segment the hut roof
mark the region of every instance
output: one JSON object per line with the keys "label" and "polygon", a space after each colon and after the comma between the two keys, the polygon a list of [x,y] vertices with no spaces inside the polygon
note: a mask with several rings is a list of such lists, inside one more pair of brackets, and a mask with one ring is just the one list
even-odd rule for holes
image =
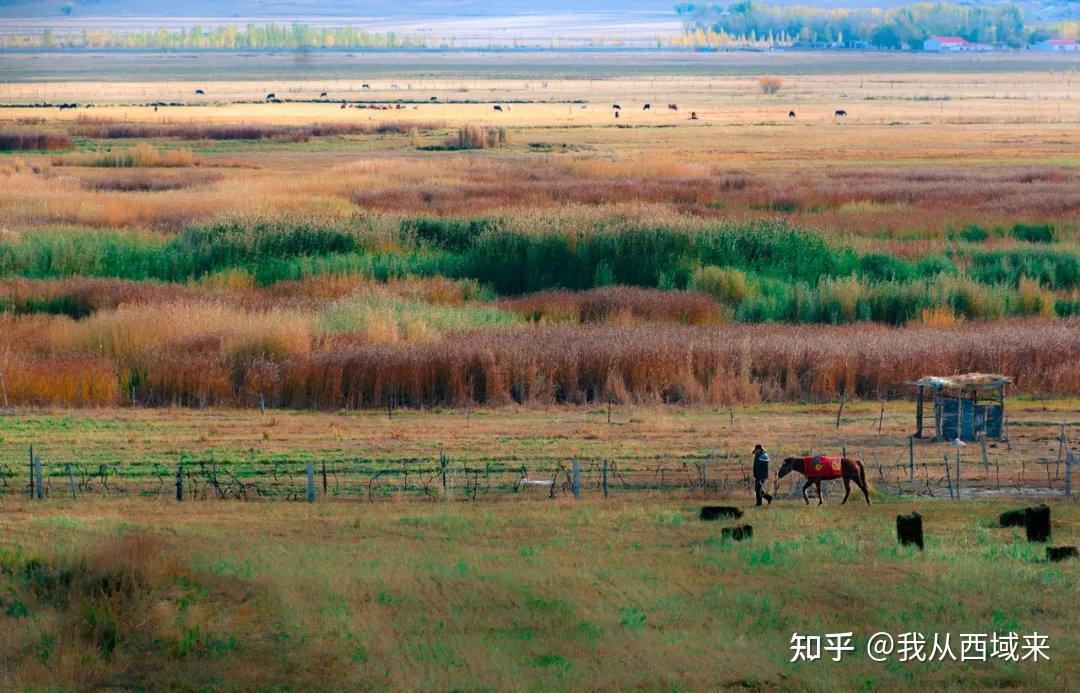
{"label": "hut roof", "polygon": [[1013,381],[1006,375],[981,373],[976,372],[949,376],[925,376],[918,380],[908,382],[909,385],[934,387],[939,389],[943,387],[954,388],[966,391],[997,388]]}

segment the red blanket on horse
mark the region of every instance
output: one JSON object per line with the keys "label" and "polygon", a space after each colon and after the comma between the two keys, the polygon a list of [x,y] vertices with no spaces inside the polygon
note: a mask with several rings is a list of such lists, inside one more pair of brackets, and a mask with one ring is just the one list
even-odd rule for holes
{"label": "red blanket on horse", "polygon": [[812,456],[803,458],[805,476],[809,479],[834,479],[841,478],[842,474],[841,456]]}

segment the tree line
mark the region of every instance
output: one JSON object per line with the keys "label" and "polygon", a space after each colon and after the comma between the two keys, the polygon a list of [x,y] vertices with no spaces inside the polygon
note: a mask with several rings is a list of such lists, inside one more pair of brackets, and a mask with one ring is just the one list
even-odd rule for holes
{"label": "tree line", "polygon": [[249,24],[244,27],[229,25],[207,28],[197,25],[176,30],[162,28],[132,31],[128,30],[88,29],[61,34],[49,29],[37,34],[11,34],[0,39],[6,48],[76,49],[133,49],[156,50],[172,49],[199,50],[370,48],[392,48],[423,47],[423,38],[387,32],[368,32],[353,26],[319,27],[301,23],[285,24]]}
{"label": "tree line", "polygon": [[794,44],[871,45],[885,49],[898,49],[906,46],[919,50],[930,35],[956,35],[970,41],[1019,47],[1032,40],[1041,40],[1048,29],[1026,27],[1021,9],[1016,4],[1006,3],[990,6],[957,4],[949,2],[919,2],[893,8],[843,8],[827,9],[794,5],[789,6],[769,5],[753,0],[740,0],[729,5],[685,3],[676,6],[676,12],[682,18],[686,39],[700,45],[751,44],[788,45]]}

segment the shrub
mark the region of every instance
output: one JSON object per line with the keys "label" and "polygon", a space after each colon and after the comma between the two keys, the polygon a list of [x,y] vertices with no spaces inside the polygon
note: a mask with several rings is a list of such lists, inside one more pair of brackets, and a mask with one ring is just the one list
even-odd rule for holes
{"label": "shrub", "polygon": [[750,292],[745,272],[734,268],[724,268],[713,266],[707,266],[695,271],[690,284],[693,289],[712,296],[718,300],[728,304],[740,304],[749,297]]}
{"label": "shrub", "polygon": [[1053,225],[1049,224],[1031,224],[1017,223],[1011,229],[1011,235],[1018,240],[1034,243],[1052,243],[1055,238],[1055,233]]}
{"label": "shrub", "polygon": [[50,150],[59,150],[71,148],[71,141],[66,137],[57,133],[36,132],[0,131],[0,150],[15,151]]}
{"label": "shrub", "polygon": [[759,78],[758,83],[761,92],[766,95],[776,95],[784,84],[781,78],[774,76],[763,76]]}
{"label": "shrub", "polygon": [[481,127],[468,125],[460,127],[456,133],[445,140],[442,149],[455,150],[486,149],[505,146],[508,142],[505,128],[499,127]]}

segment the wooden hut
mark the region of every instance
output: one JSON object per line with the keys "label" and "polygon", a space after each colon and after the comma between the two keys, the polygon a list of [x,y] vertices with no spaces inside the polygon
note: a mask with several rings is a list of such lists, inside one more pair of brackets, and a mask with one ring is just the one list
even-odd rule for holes
{"label": "wooden hut", "polygon": [[915,387],[916,417],[916,429],[913,437],[924,438],[924,403],[928,397],[932,398],[933,408],[934,440],[952,440],[977,441],[983,439],[1003,440],[1004,434],[1004,408],[1005,386],[1012,381],[1005,375],[977,373],[970,373],[953,376],[927,376],[905,384]]}

